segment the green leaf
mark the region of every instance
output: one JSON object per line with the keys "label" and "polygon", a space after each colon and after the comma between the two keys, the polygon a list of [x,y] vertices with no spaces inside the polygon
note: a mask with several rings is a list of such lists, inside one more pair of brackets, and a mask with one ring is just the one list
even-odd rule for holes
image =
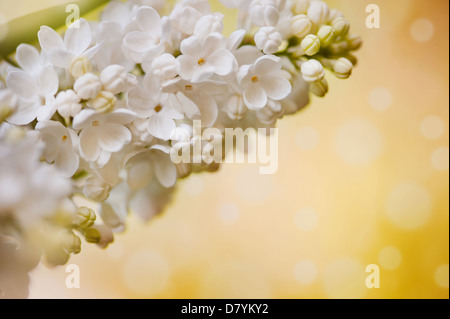
{"label": "green leaf", "polygon": [[[0,40],[0,55],[6,57],[15,52],[18,45],[22,43],[36,43],[37,39],[37,33],[42,25],[46,25],[54,29],[58,29],[65,26],[67,17],[72,13],[65,10],[69,4],[59,5],[32,13],[10,21],[6,24],[0,25],[0,34],[6,33],[5,37]],[[80,0],[76,3],[80,10],[80,16],[83,16],[110,1],[108,0]]]}

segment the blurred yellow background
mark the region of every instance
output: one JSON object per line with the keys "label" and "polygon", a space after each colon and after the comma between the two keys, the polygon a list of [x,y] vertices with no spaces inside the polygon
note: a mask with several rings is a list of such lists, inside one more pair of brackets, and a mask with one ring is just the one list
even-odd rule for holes
{"label": "blurred yellow background", "polygon": [[[258,175],[258,165],[225,164],[218,173],[193,176],[181,182],[173,202],[164,213],[146,225],[136,217],[130,216],[128,229],[106,251],[84,243],[82,253],[69,261],[81,267],[81,289],[67,289],[65,267],[49,269],[41,265],[31,275],[31,298],[351,298],[449,298],[449,292],[449,48],[449,2],[445,0],[421,1],[417,0],[373,1],[328,0],[327,4],[342,11],[351,23],[351,31],[364,39],[363,47],[357,54],[359,62],[350,80],[338,80],[329,74],[330,93],[323,99],[313,98],[309,107],[302,112],[279,121],[279,169],[275,175]],[[20,1],[0,3],[0,20],[63,1]],[[381,29],[368,29],[365,25],[366,5],[377,3],[381,10]],[[377,264],[380,268],[380,288],[369,289],[365,285],[368,264]],[[212,0],[214,8],[227,13],[227,29],[232,30],[235,12],[224,9],[216,0]]]}

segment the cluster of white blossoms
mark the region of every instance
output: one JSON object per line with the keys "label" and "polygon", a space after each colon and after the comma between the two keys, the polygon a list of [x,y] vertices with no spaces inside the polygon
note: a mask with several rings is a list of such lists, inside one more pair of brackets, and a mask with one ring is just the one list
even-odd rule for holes
{"label": "cluster of white blossoms", "polygon": [[[177,180],[198,172],[218,170],[219,164],[205,159],[175,164],[169,156],[173,148],[194,147],[196,142],[194,121],[200,120],[203,128],[264,128],[274,127],[282,116],[297,112],[309,103],[309,92],[321,97],[328,92],[325,68],[342,80],[349,77],[357,60],[351,53],[361,45],[360,38],[349,33],[349,23],[342,14],[321,1],[295,0],[220,0],[225,6],[239,9],[238,29],[227,37],[223,33],[223,13],[212,12],[208,0],[184,0],[177,3],[165,17],[161,15],[168,5],[162,0],[134,0],[126,2],[113,1],[108,4],[97,23],[81,19],[71,24],[63,36],[44,25],[37,34],[41,51],[28,44],[19,44],[15,57],[18,66],[9,66],[0,90],[0,294],[9,287],[1,273],[8,254],[31,256],[28,269],[38,262],[40,254],[51,265],[65,264],[71,254],[80,252],[81,239],[104,247],[113,240],[113,233],[123,230],[128,212],[132,211],[146,220],[161,212],[170,198]],[[211,144],[221,141],[222,136],[212,136],[210,140],[201,140],[201,148],[211,149]],[[96,205],[86,207],[86,199]],[[6,252],[11,245],[16,248]]]}

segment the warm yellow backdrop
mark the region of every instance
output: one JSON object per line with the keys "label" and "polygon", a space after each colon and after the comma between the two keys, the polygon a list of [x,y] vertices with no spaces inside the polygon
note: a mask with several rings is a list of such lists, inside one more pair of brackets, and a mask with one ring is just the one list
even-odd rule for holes
{"label": "warm yellow backdrop", "polygon": [[[144,226],[136,217],[130,217],[127,232],[117,237],[115,243],[104,251],[85,244],[81,255],[70,260],[81,268],[81,288],[69,290],[65,286],[66,274],[63,267],[50,270],[41,265],[32,273],[31,297],[172,298],[262,297],[277,298],[448,298],[449,270],[449,90],[449,35],[448,0],[363,1],[333,0],[328,4],[343,11],[351,23],[353,32],[362,36],[365,44],[358,54],[360,62],[350,80],[342,81],[329,76],[330,92],[325,99],[313,98],[311,105],[301,113],[279,121],[279,170],[275,175],[261,176],[255,165],[226,165],[219,173],[194,176],[181,183],[174,201],[163,215]],[[22,1],[0,3],[0,17],[11,17],[30,9],[55,1]],[[378,289],[365,288],[365,267],[370,264],[380,265],[382,286]],[[370,3],[379,4],[381,11],[381,29],[369,29],[365,27],[366,7]],[[222,9],[217,0],[213,0],[214,7]],[[232,27],[231,16],[226,22]]]}

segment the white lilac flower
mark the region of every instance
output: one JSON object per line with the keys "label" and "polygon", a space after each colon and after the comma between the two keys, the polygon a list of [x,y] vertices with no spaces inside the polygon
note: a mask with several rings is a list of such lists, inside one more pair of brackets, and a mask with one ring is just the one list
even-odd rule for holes
{"label": "white lilac flower", "polygon": [[170,25],[166,19],[162,20],[157,11],[150,7],[141,7],[138,11],[136,17],[136,23],[138,27],[138,31],[132,31],[126,35],[123,41],[125,52],[134,62],[139,63],[147,62],[151,64],[152,60],[160,55],[164,52],[164,42],[170,31]]}
{"label": "white lilac flower", "polygon": [[210,7],[208,1],[204,0],[183,0],[182,2],[177,4],[172,11],[170,15],[170,19],[172,27],[176,30],[186,35],[192,35],[194,31],[195,27],[197,23],[201,18],[201,17],[210,13]]}
{"label": "white lilac flower", "polygon": [[41,138],[45,144],[43,155],[47,162],[52,163],[58,168],[62,176],[67,177],[73,176],[78,169],[79,161],[79,157],[75,151],[78,146],[78,137],[72,129],[66,127],[59,122],[53,121],[44,121],[37,124],[36,129],[39,130]]}
{"label": "white lilac flower", "polygon": [[59,114],[65,118],[73,117],[80,112],[82,108],[81,99],[75,91],[70,89],[66,91],[62,91],[57,95],[55,100],[56,108]]}
{"label": "white lilac flower", "polygon": [[308,17],[312,20],[312,22],[318,25],[324,24],[328,22],[330,13],[328,5],[324,2],[323,1],[313,0],[314,1],[310,1],[309,6],[307,12]]}
{"label": "white lilac flower", "polygon": [[55,167],[39,161],[43,147],[43,143],[39,141],[39,135],[35,132],[24,133],[22,138],[13,137],[13,140],[8,140],[7,134],[0,138],[0,175],[0,216],[9,215],[16,219],[22,227],[28,227],[39,221],[40,219],[53,213],[62,199],[68,196],[71,188],[69,180],[62,178]]}
{"label": "white lilac flower", "polygon": [[261,27],[255,35],[254,39],[256,46],[266,54],[272,54],[277,52],[282,43],[283,39],[281,35],[274,27],[269,26],[267,27]]}
{"label": "white lilac flower", "polygon": [[127,72],[126,72],[125,68],[121,65],[110,65],[103,70],[100,75],[100,80],[103,85],[103,88],[113,94],[117,94],[123,92],[125,92],[132,87],[137,85],[137,81],[135,76]]}
{"label": "white lilac flower", "polygon": [[99,45],[91,47],[92,37],[92,33],[88,22],[83,18],[78,21],[70,25],[65,34],[64,41],[56,31],[46,26],[42,26],[38,34],[39,42],[43,51],[48,54],[50,62],[56,66],[67,70],[76,78],[77,78],[92,70],[91,60],[100,49]]}
{"label": "white lilac flower", "polygon": [[54,101],[54,97],[58,90],[58,74],[50,67],[46,67],[35,77],[23,71],[13,71],[9,73],[6,80],[7,86],[19,99],[17,110],[8,119],[9,122],[16,125],[23,125],[28,124],[37,118],[38,121],[47,120],[55,113],[56,109]]}
{"label": "white lilac flower", "polygon": [[164,53],[152,62],[152,73],[162,82],[175,78],[178,74],[178,70],[179,64],[177,59],[173,55],[168,53]]}
{"label": "white lilac flower", "polygon": [[269,98],[276,101],[287,97],[290,93],[292,88],[290,83],[283,74],[281,67],[281,61],[278,57],[268,55],[260,57],[253,65],[245,65],[240,68],[238,75],[238,82],[244,89],[244,99],[246,106],[250,109],[260,109],[267,105],[268,99]]}
{"label": "white lilac flower", "polygon": [[147,186],[151,181],[155,177],[161,185],[167,188],[172,187],[175,183],[177,178],[177,174],[175,166],[171,160],[169,155],[170,151],[170,147],[159,145],[155,145],[147,149],[136,150],[127,155],[126,165],[127,173],[127,183],[131,190],[138,190]]}
{"label": "white lilac flower", "polygon": [[322,80],[325,76],[325,72],[323,67],[321,63],[318,61],[314,59],[310,59],[302,64],[301,67],[301,72],[304,80],[308,82],[313,82]]}
{"label": "white lilac flower", "polygon": [[275,3],[273,0],[253,0],[250,4],[249,10],[250,14],[251,21],[257,26],[274,26],[278,23],[280,15]]}
{"label": "white lilac flower", "polygon": [[99,77],[92,73],[86,73],[77,79],[74,84],[74,90],[78,95],[82,99],[86,100],[94,98],[99,94],[102,88],[102,84]]}
{"label": "white lilac flower", "polygon": [[90,109],[84,109],[73,119],[73,128],[81,131],[79,138],[79,147],[81,156],[88,162],[95,162],[102,167],[108,162],[112,153],[120,151],[124,145],[130,143],[132,137],[130,132],[125,125],[133,121],[136,117],[135,113],[125,109],[119,109],[107,114],[102,114]]}
{"label": "white lilac flower", "polygon": [[212,33],[222,33],[224,27],[223,20],[224,15],[219,13],[212,13],[214,14],[209,14],[201,17],[196,24],[193,33],[193,35],[199,38],[203,38]]}
{"label": "white lilac flower", "polygon": [[179,120],[184,118],[184,115],[180,105],[171,102],[169,94],[162,93],[160,85],[160,81],[149,73],[144,79],[144,88],[136,87],[130,90],[128,94],[128,106],[142,119],[147,119],[147,129],[153,136],[163,140],[168,140],[172,131],[176,127],[175,120]]}
{"label": "white lilac flower", "polygon": [[182,41],[180,48],[182,55],[178,56],[179,66],[179,74],[183,79],[194,82],[201,82],[209,79],[215,74],[222,76],[225,76],[231,73],[236,65],[236,61],[232,53],[226,49],[227,42],[225,37],[218,33],[212,33],[202,39],[195,36],[192,36]]}
{"label": "white lilac flower", "polygon": [[29,74],[34,77],[38,75],[47,64],[46,57],[41,53],[33,46],[28,44],[21,44],[17,47],[16,56],[17,63],[23,71]]}

